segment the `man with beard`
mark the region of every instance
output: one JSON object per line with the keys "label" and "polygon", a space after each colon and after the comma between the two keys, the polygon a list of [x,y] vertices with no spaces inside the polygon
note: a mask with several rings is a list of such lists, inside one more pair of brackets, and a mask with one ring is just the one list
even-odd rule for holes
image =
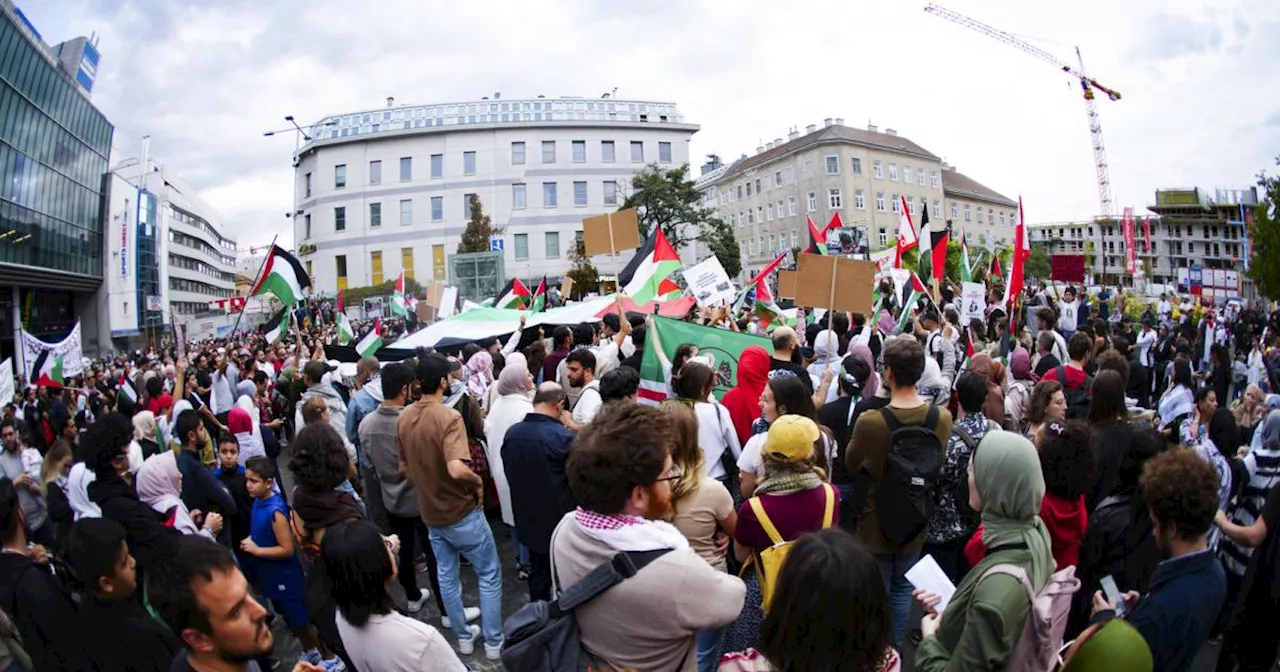
{"label": "man with beard", "polygon": [[694,640],[699,631],[717,629],[735,620],[742,608],[746,588],[740,579],[714,569],[694,552],[683,535],[665,519],[671,510],[671,487],[681,475],[674,467],[670,455],[672,429],[668,418],[657,408],[630,404],[608,407],[578,435],[566,464],[568,483],[580,507],[566,514],[551,536],[552,574],[564,590],[622,554],[638,570],[625,580],[576,609],[582,644],[602,660],[602,666],[612,669],[692,669]]}
{"label": "man with beard", "polygon": [[[238,568],[229,550],[200,535],[184,535],[173,547],[173,555],[147,576],[147,596],[150,604],[181,641],[185,649],[176,656],[170,669],[174,672],[202,672],[208,670],[235,670],[241,672],[262,672],[256,660],[271,653],[275,639],[267,623],[267,611],[251,594],[247,580]],[[299,661],[293,672],[324,672],[324,668]]]}
{"label": "man with beard", "polygon": [[[1207,534],[1218,508],[1218,477],[1214,467],[1190,450],[1175,449],[1148,460],[1144,466],[1140,488],[1154,526],[1153,534],[1163,559],[1156,568],[1145,596],[1131,590],[1123,594],[1127,621],[1142,634],[1150,649],[1157,671],[1189,670],[1218,616],[1226,597],[1226,578],[1223,568],[1207,545]],[[1093,595],[1093,624],[1115,617],[1117,608],[1100,590]]]}

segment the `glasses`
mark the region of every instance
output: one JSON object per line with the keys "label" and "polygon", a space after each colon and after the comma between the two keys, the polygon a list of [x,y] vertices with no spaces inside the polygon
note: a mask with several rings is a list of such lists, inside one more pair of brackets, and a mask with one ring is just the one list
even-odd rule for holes
{"label": "glasses", "polygon": [[655,483],[666,482],[670,483],[679,480],[683,476],[682,472],[673,468],[672,475],[661,477],[655,480]]}

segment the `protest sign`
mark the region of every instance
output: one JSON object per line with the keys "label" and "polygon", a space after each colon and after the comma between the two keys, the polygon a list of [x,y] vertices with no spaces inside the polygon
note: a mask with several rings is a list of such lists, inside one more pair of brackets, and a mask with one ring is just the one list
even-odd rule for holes
{"label": "protest sign", "polygon": [[702,262],[684,270],[683,274],[688,290],[695,298],[699,306],[705,307],[731,303],[735,297],[735,288],[727,273],[716,256],[712,256]]}

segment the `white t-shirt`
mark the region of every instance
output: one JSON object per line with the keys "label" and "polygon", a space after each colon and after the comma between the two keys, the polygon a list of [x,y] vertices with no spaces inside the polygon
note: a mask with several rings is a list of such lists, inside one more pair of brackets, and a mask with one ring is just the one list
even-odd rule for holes
{"label": "white t-shirt", "polygon": [[372,615],[364,626],[358,628],[352,625],[339,613],[335,617],[337,628],[345,647],[353,662],[363,669],[376,669],[391,672],[407,672],[419,670],[438,670],[444,672],[461,672],[468,669],[458,658],[448,641],[433,627],[416,619],[393,612],[386,615]]}
{"label": "white t-shirt", "polygon": [[1158,305],[1157,312],[1162,319],[1170,317],[1172,310],[1172,304],[1166,300],[1161,300]]}
{"label": "white t-shirt", "polygon": [[583,425],[592,421],[603,405],[603,401],[599,391],[599,380],[593,380],[584,386],[572,413],[572,420],[579,425]]}
{"label": "white t-shirt", "polygon": [[[738,460],[737,465],[740,471],[754,474],[757,480],[762,480],[765,476],[762,453],[767,440],[767,433],[761,433],[751,437],[743,448]],[[824,432],[822,436],[829,466],[837,459],[837,444]]]}
{"label": "white t-shirt", "polygon": [[1077,330],[1077,316],[1079,304],[1078,300],[1069,302],[1064,300],[1059,303],[1060,314],[1058,321],[1058,326],[1061,331],[1065,333],[1071,333]]}
{"label": "white t-shirt", "polygon": [[1139,360],[1142,365],[1146,367],[1150,367],[1154,366],[1154,359],[1152,349],[1157,339],[1155,330],[1142,330],[1137,337],[1137,345],[1139,349]]}
{"label": "white t-shirt", "polygon": [[732,457],[737,458],[740,453],[740,444],[730,415],[725,407],[717,403],[698,402],[693,406],[698,422],[698,432],[699,444],[704,452],[706,475],[711,478],[720,478],[726,475],[724,467],[721,462],[721,456],[727,449]]}

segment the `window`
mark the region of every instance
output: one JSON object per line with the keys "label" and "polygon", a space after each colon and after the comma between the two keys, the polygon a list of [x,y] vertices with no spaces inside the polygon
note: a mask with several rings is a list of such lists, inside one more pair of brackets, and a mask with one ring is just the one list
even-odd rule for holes
{"label": "window", "polygon": [[376,228],[381,226],[381,203],[369,203],[369,224],[370,228]]}
{"label": "window", "polygon": [[940,184],[939,175],[937,171],[932,171],[930,178],[932,187],[937,188],[941,185]]}
{"label": "window", "polygon": [[810,191],[807,195],[807,212],[815,212],[817,208],[816,192]]}
{"label": "window", "polygon": [[659,163],[671,163],[672,161],[671,142],[658,142]]}
{"label": "window", "polygon": [[995,214],[993,209],[989,208],[988,211],[988,222],[993,225],[995,224]]}
{"label": "window", "polygon": [[746,210],[747,218],[747,222],[749,225],[755,223],[755,218],[754,211],[750,209]]}
{"label": "window", "polygon": [[476,171],[476,153],[473,151],[463,152],[463,171],[464,175],[475,175]]}
{"label": "window", "polygon": [[765,217],[764,210],[763,206],[757,206],[757,214],[756,221],[761,223],[765,223]]}
{"label": "window", "polygon": [[369,185],[376,185],[380,184],[382,179],[381,174],[381,160],[374,160],[369,162]]}
{"label": "window", "polygon": [[985,223],[984,211],[981,207],[979,207],[976,214],[978,223]]}
{"label": "window", "polygon": [[761,180],[758,177],[755,181],[755,187],[757,195],[762,194],[763,192]]}
{"label": "window", "polygon": [[829,209],[842,209],[843,205],[842,190],[839,188],[832,188],[828,190],[829,205]]}
{"label": "window", "polygon": [[443,218],[443,196],[435,196],[431,198],[431,217],[432,221],[441,221]]}
{"label": "window", "polygon": [[347,283],[347,270],[346,255],[335,255],[335,269],[336,271],[338,290],[345,290]]}
{"label": "window", "polygon": [[346,187],[347,173],[347,166],[344,164],[334,166],[334,189],[342,189]]}
{"label": "window", "polygon": [[399,201],[400,211],[400,225],[408,225],[412,224],[412,199],[403,199]]}
{"label": "window", "polygon": [[876,179],[880,179],[883,178],[883,169],[882,162],[876,159],[873,163],[873,174]]}
{"label": "window", "polygon": [[941,202],[937,199],[932,200],[932,215],[935,217],[941,217]]}
{"label": "window", "polygon": [[335,232],[345,231],[346,225],[346,207],[334,207],[334,228]]}
{"label": "window", "polygon": [[514,209],[525,209],[527,206],[527,185],[523,183],[517,183],[512,185],[512,200]]}
{"label": "window", "polygon": [[312,173],[307,172],[304,177],[305,197],[310,198],[312,195]]}
{"label": "window", "polygon": [[583,140],[576,140],[571,142],[572,157],[572,161],[576,163],[581,163],[586,161],[586,142]]}
{"label": "window", "polygon": [[774,177],[774,187],[783,187],[783,175],[782,171],[776,171]]}
{"label": "window", "polygon": [[603,201],[605,205],[618,205],[618,186],[616,181],[605,181],[603,184]]}
{"label": "window", "polygon": [[747,221],[745,217],[743,212],[739,211],[736,217],[737,225],[740,227],[745,225]]}
{"label": "window", "polygon": [[613,141],[602,141],[601,145],[602,153],[602,162],[607,163],[611,163],[615,162],[615,146]]}
{"label": "window", "polygon": [[471,198],[476,195],[472,193],[464,193],[463,198],[463,206],[464,218],[469,220],[472,216],[473,210],[471,203]]}
{"label": "window", "polygon": [[634,163],[644,163],[644,153],[643,142],[639,141],[630,141],[630,149],[631,161]]}
{"label": "window", "polygon": [[[400,182],[407,182],[412,180],[412,157],[402,157],[400,160]],[[433,155],[432,162],[434,172],[435,160]]]}
{"label": "window", "polygon": [[958,205],[953,202],[950,206],[950,215],[952,219],[958,218]]}
{"label": "window", "polygon": [[910,213],[915,212],[914,201],[914,196],[906,196],[907,204],[907,212]]}
{"label": "window", "polygon": [[793,248],[798,246],[798,233],[795,229],[791,233],[791,247]]}
{"label": "window", "polygon": [[775,210],[772,202],[771,201],[766,209],[765,217],[765,221],[770,221],[774,220]]}
{"label": "window", "polygon": [[511,161],[512,165],[524,165],[526,162],[526,148],[524,142],[511,142]]}
{"label": "window", "polygon": [[883,228],[880,228],[878,233],[879,237],[879,244],[881,248],[887,246],[888,240],[887,230]]}
{"label": "window", "polygon": [[739,184],[736,189],[736,200],[741,200],[743,197],[743,185]]}
{"label": "window", "polygon": [[414,256],[412,247],[405,247],[401,249],[402,265],[402,269],[405,277],[408,281],[414,278]]}
{"label": "window", "polygon": [[967,204],[964,207],[964,221],[971,221],[971,206]]}
{"label": "window", "polygon": [[557,197],[556,182],[543,182],[543,206],[546,208],[552,208],[557,207]]}
{"label": "window", "polygon": [[434,179],[439,179],[443,177],[443,154],[433,154],[430,158],[430,176]]}
{"label": "window", "polygon": [[838,156],[834,155],[829,155],[825,157],[826,169],[826,174],[838,174],[840,166]]}
{"label": "window", "polygon": [[576,181],[573,183],[574,203],[575,207],[582,207],[586,206],[588,201],[587,188],[587,181]]}
{"label": "window", "polygon": [[891,163],[889,166],[889,179],[892,181],[898,181],[898,172],[896,164]]}
{"label": "window", "polygon": [[792,195],[788,200],[788,215],[795,215],[797,210],[796,198]]}
{"label": "window", "polygon": [[383,276],[382,251],[372,251],[370,255],[371,281],[374,286],[383,283]]}
{"label": "window", "polygon": [[559,233],[554,231],[545,232],[545,257],[548,259],[556,259],[560,257],[560,250]]}
{"label": "window", "polygon": [[780,199],[777,203],[776,210],[777,208],[777,216],[780,220],[784,215],[784,201]]}
{"label": "window", "polygon": [[891,208],[894,213],[900,213],[901,209],[901,203],[899,194],[893,193],[891,196]]}
{"label": "window", "polygon": [[746,184],[746,193],[747,197],[752,196],[753,192],[753,184],[750,180]]}
{"label": "window", "polygon": [[918,184],[922,187],[926,186],[926,175],[924,169],[920,169],[918,172]]}
{"label": "window", "polygon": [[903,169],[903,182],[910,185],[913,181],[913,175],[912,168],[909,166],[904,164]]}
{"label": "window", "polygon": [[541,161],[544,164],[552,164],[556,162],[556,145],[555,141],[542,141],[541,146],[541,150],[542,154]]}
{"label": "window", "polygon": [[864,190],[858,188],[855,192],[855,208],[859,210],[865,210],[865,195]]}
{"label": "window", "polygon": [[885,192],[881,191],[877,191],[875,197],[875,207],[876,211],[881,212],[886,212]]}
{"label": "window", "polygon": [[528,240],[528,234],[522,233],[514,234],[514,257],[516,261],[529,259]]}
{"label": "window", "polygon": [[805,159],[805,160],[802,166],[802,177],[807,177],[813,174],[812,163],[812,159]]}
{"label": "window", "polygon": [[304,224],[305,232],[304,239],[309,239],[311,236],[311,215],[307,213],[304,217]]}

